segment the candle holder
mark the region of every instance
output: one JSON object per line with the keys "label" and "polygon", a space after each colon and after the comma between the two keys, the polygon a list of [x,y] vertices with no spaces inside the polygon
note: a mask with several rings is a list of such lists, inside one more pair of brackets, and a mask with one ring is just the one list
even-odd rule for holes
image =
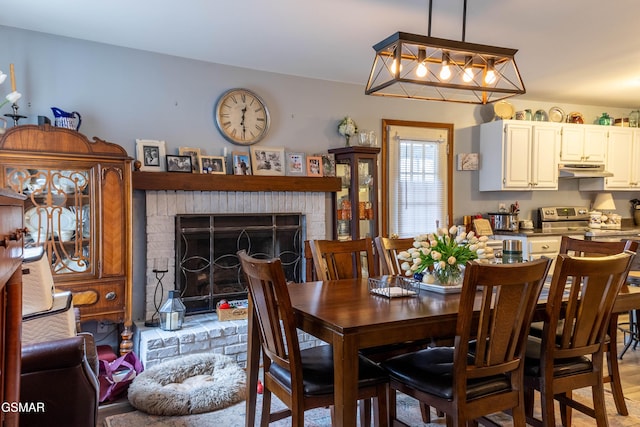
{"label": "candle holder", "polygon": [[154,268],[152,271],[154,272],[157,281],[154,293],[154,297],[153,299],[155,311],[150,320],[145,321],[145,326],[152,327],[156,327],[160,326],[159,311],[162,300],[163,294],[163,285],[162,280],[169,269],[160,269]]}
{"label": "candle holder", "polygon": [[14,126],[18,126],[18,121],[23,118],[27,118],[27,116],[19,115],[18,112],[19,107],[16,103],[12,103],[13,114],[4,114],[4,116],[8,117],[13,118],[14,122]]}

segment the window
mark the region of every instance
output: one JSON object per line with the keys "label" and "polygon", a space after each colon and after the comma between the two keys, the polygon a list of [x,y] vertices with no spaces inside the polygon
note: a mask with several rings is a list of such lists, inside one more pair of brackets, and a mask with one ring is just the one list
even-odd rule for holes
{"label": "window", "polygon": [[412,237],[418,234],[435,231],[436,225],[449,226],[452,213],[451,191],[452,143],[452,125],[414,122],[399,122],[383,121],[383,163],[382,167],[383,187],[382,195],[383,217],[383,234],[396,234],[401,237]]}

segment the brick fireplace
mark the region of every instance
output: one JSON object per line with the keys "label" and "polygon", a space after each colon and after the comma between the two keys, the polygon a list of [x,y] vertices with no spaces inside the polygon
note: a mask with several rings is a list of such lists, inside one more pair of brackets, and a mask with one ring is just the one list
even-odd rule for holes
{"label": "brick fireplace", "polygon": [[[163,279],[164,299],[168,290],[174,289],[175,279],[175,228],[176,215],[189,214],[210,214],[295,213],[304,216],[305,239],[322,239],[327,237],[325,217],[325,192],[265,191],[246,192],[220,191],[146,190],[146,267],[145,318],[150,319],[155,310],[153,299],[157,283],[154,268],[168,260],[167,272]],[[162,331],[158,328],[145,327],[143,323],[137,325],[135,341],[136,351],[147,368],[165,360],[178,358],[186,354],[211,351],[233,356],[243,366],[246,360],[246,321],[219,322],[214,312],[195,316],[188,316],[183,329],[173,332]],[[319,341],[303,333],[300,341],[303,347],[317,345]]]}
{"label": "brick fireplace", "polygon": [[305,239],[326,239],[325,212],[325,192],[282,192],[278,191],[250,192],[215,191],[180,191],[146,191],[146,220],[147,224],[146,267],[145,318],[150,319],[155,310],[153,299],[157,281],[153,269],[168,259],[168,271],[163,279],[164,291],[174,289],[175,279],[175,222],[177,214],[207,214],[298,213],[304,216],[306,226]]}

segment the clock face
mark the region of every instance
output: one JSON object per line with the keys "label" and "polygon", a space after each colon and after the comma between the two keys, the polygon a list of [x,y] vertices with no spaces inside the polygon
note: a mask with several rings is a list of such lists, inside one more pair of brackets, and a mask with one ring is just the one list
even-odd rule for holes
{"label": "clock face", "polygon": [[249,145],[254,144],[263,139],[269,129],[270,119],[267,107],[261,98],[250,90],[244,89],[231,89],[223,94],[217,102],[215,116],[217,126],[224,138],[232,143],[240,145]]}

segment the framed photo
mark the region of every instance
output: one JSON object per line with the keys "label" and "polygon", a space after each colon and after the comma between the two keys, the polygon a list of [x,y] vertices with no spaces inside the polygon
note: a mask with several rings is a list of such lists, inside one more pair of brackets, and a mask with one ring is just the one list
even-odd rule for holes
{"label": "framed photo", "polygon": [[204,155],[200,156],[201,168],[201,173],[208,174],[226,174],[225,157],[221,156],[207,156]]}
{"label": "framed photo", "polygon": [[191,156],[185,155],[166,155],[167,171],[169,172],[173,172],[192,173],[192,160]]}
{"label": "framed photo", "polygon": [[321,156],[309,156],[306,158],[307,162],[307,176],[314,177],[323,177],[323,165]]}
{"label": "framed photo", "polygon": [[140,171],[151,171],[160,172],[166,170],[164,161],[166,153],[165,141],[155,140],[136,139],[136,159],[141,162]]}
{"label": "framed photo", "polygon": [[179,150],[179,156],[190,156],[191,160],[191,167],[193,173],[201,173],[202,169],[200,162],[201,152],[200,148],[180,147]]}
{"label": "framed photo", "polygon": [[285,157],[284,148],[280,147],[276,148],[272,147],[262,147],[250,146],[252,170],[254,175],[285,175]]}
{"label": "framed photo", "polygon": [[251,164],[250,157],[249,153],[245,152],[232,152],[233,166],[234,175],[251,175]]}
{"label": "framed photo", "polygon": [[286,175],[291,176],[302,176],[306,175],[306,169],[305,154],[298,152],[287,152],[285,156],[285,165]]}
{"label": "framed photo", "polygon": [[336,177],[335,155],[332,153],[320,153],[318,154],[314,154],[314,156],[318,156],[322,157],[323,172],[323,176],[328,177]]}

